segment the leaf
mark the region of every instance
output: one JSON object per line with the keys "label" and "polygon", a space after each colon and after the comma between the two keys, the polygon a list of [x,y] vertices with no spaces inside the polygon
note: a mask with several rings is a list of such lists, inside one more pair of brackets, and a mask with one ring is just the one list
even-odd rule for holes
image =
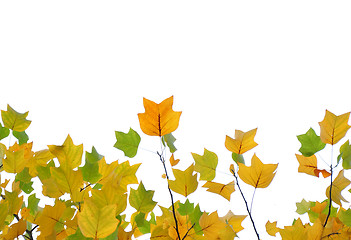
{"label": "leaf", "polygon": [[21,218],[18,222],[11,225],[9,230],[6,235],[3,236],[3,239],[6,240],[11,240],[16,238],[24,233],[26,229],[27,225],[26,226],[26,221],[22,219]]}
{"label": "leaf", "polygon": [[319,177],[319,175],[321,172],[324,178],[325,178],[331,175],[330,174],[329,172],[325,170],[321,170],[317,169],[317,159],[315,155],[309,156],[311,157],[306,157],[302,155],[295,154],[299,164],[298,172],[303,173],[317,177]]}
{"label": "leaf", "polygon": [[1,122],[0,125],[0,140],[4,139],[5,138],[9,135],[10,131],[8,128],[2,126]]}
{"label": "leaf", "polygon": [[24,149],[20,149],[17,151],[13,152],[9,150],[6,150],[6,157],[7,158],[3,159],[3,166],[5,171],[9,173],[17,173],[21,172],[24,168],[26,164],[26,159],[25,161],[24,154],[25,150]]}
{"label": "leaf", "polygon": [[29,126],[31,123],[31,121],[26,119],[26,116],[27,118],[29,112],[28,111],[22,114],[17,112],[12,108],[11,109],[10,105],[7,105],[7,111],[1,110],[2,120],[4,124],[5,127],[14,131],[21,132],[25,131]]}
{"label": "leaf", "polygon": [[182,195],[186,197],[192,193],[197,189],[198,183],[197,178],[197,174],[196,172],[194,176],[193,174],[194,170],[194,165],[192,164],[184,171],[179,170],[177,169],[173,169],[173,173],[175,178],[175,180],[168,180],[168,183],[171,190]]}
{"label": "leaf", "polygon": [[232,229],[237,233],[244,229],[241,224],[242,224],[242,221],[248,216],[244,215],[236,215],[234,214],[229,210],[227,214],[224,216],[219,219],[221,219],[231,225]]}
{"label": "leaf", "polygon": [[115,216],[116,209],[116,205],[108,205],[101,208],[98,208],[92,201],[86,200],[84,204],[83,210],[78,214],[78,224],[80,229],[82,233],[85,237],[89,237],[97,239],[100,238],[104,238],[108,236],[114,232],[117,227],[119,220]]}
{"label": "leaf", "polygon": [[322,122],[319,122],[320,127],[321,131],[321,140],[325,143],[333,145],[340,141],[346,134],[350,127],[348,123],[350,112],[337,116],[327,110],[324,118]]}
{"label": "leaf", "polygon": [[35,193],[31,195],[28,198],[28,209],[29,209],[31,214],[33,215],[37,212],[38,208],[38,205],[40,201],[40,199],[36,197],[36,194]]}
{"label": "leaf", "polygon": [[116,131],[115,132],[115,136],[116,134],[117,141],[114,146],[116,148],[123,151],[126,157],[133,158],[137,153],[138,147],[141,140],[141,139],[138,133],[131,128],[130,128],[128,133],[127,134],[122,132]]}
{"label": "leaf", "polygon": [[303,225],[301,220],[299,217],[298,221],[297,219],[293,225],[294,226],[285,226],[284,229],[280,229],[279,232],[283,240],[304,240],[308,239],[307,236],[307,231]]}
{"label": "leaf", "polygon": [[218,216],[217,211],[216,211],[208,215],[204,213],[201,217],[199,221],[199,223],[201,227],[203,232],[206,239],[217,239],[218,235],[218,232],[224,228],[226,224],[222,221],[220,220]]}
{"label": "leaf", "polygon": [[204,188],[208,188],[207,191],[218,194],[219,195],[230,201],[231,194],[235,191],[234,186],[234,181],[231,182],[227,184],[223,184],[209,181],[203,185]]}
{"label": "leaf", "polygon": [[272,223],[269,221],[268,221],[265,226],[266,228],[266,232],[271,236],[276,236],[276,233],[279,232],[279,227],[278,229],[276,225],[277,223],[276,221]]}
{"label": "leaf", "polygon": [[195,161],[195,168],[194,170],[200,173],[200,180],[212,181],[215,177],[216,173],[216,168],[218,163],[218,159],[217,155],[213,152],[210,151],[205,148],[204,150],[204,154],[202,156],[195,153],[191,153]]}
{"label": "leaf", "polygon": [[351,169],[351,145],[349,144],[349,140],[348,140],[340,147],[339,152],[340,150],[340,155],[339,155],[343,160],[343,161],[342,165],[344,169]]}
{"label": "leaf", "polygon": [[174,142],[176,141],[176,138],[171,134],[173,133],[169,133],[169,134],[164,135],[162,138],[163,141],[166,142],[167,145],[171,153],[173,153],[178,149],[174,146]]}
{"label": "leaf", "polygon": [[[333,201],[339,205],[341,206],[341,200],[345,202],[349,202],[341,195],[341,191],[347,187],[351,182],[351,181],[344,177],[344,170],[341,170],[337,176],[332,183],[331,196],[332,201]],[[329,185],[326,191],[326,195],[330,200],[330,187]]]}
{"label": "leaf", "polygon": [[296,203],[297,210],[296,211],[297,213],[301,215],[305,213],[309,210],[311,206],[311,202],[308,201],[308,203],[304,198],[300,203]]}
{"label": "leaf", "polygon": [[97,207],[101,208],[102,207],[108,205],[114,204],[117,206],[116,211],[116,215],[118,215],[124,211],[126,209],[127,205],[127,194],[119,195],[121,194],[116,194],[116,193],[113,188],[103,188],[100,190],[92,189],[91,192],[92,194],[91,199]]}
{"label": "leaf", "polygon": [[29,139],[28,135],[25,132],[25,131],[20,132],[14,131],[12,133],[14,137],[18,139],[19,141],[19,145],[21,145],[25,143],[27,143],[27,142]]}
{"label": "leaf", "polygon": [[85,157],[85,163],[83,167],[79,167],[79,169],[81,169],[83,177],[83,180],[91,183],[92,184],[96,183],[102,176],[99,172],[99,166],[98,162],[104,157],[98,153],[94,147],[92,147],[92,153],[86,152]]}
{"label": "leaf", "polygon": [[254,154],[251,160],[251,165],[252,166],[248,167],[241,163],[239,163],[239,167],[238,174],[241,179],[246,183],[256,188],[265,188],[269,186],[275,175],[278,164],[263,164],[258,157]]}
{"label": "leaf", "polygon": [[351,227],[351,209],[346,209],[348,210],[341,210],[340,213],[339,218],[342,223],[349,227]]}
{"label": "leaf", "polygon": [[235,131],[235,139],[232,138],[226,135],[225,146],[228,150],[237,154],[242,154],[248,151],[258,145],[254,140],[257,130],[257,128],[251,130],[247,132],[245,132],[238,130]]}
{"label": "leaf", "polygon": [[129,202],[131,206],[137,210],[139,212],[147,213],[153,210],[153,208],[156,206],[156,202],[152,200],[154,193],[154,191],[150,190],[147,191],[144,186],[142,182],[141,181],[137,190],[133,189],[130,190]]}
{"label": "leaf", "polygon": [[78,145],[74,145],[71,137],[68,135],[62,146],[54,145],[49,145],[48,147],[51,153],[55,156],[56,156],[59,161],[59,162],[62,167],[67,168],[73,169],[77,167],[81,164],[81,162],[83,151],[83,144]]}
{"label": "leaf", "polygon": [[170,133],[174,131],[178,128],[181,112],[177,112],[173,111],[172,107],[173,103],[173,96],[172,96],[162,101],[160,104],[156,104],[156,103],[145,98],[143,100],[144,107],[145,109],[145,113],[139,113],[138,116],[140,124],[141,130],[146,134],[152,136],[163,136]]}
{"label": "leaf", "polygon": [[174,159],[174,154],[172,154],[169,160],[172,167],[176,166],[179,162],[181,160],[177,159]]}
{"label": "leaf", "polygon": [[313,155],[324,148],[326,144],[321,141],[321,139],[315,132],[311,127],[306,133],[307,134],[299,135],[297,137],[301,144],[301,148],[299,150],[305,157],[309,157]]}
{"label": "leaf", "polygon": [[181,216],[190,215],[194,210],[194,203],[190,203],[188,199],[186,199],[185,203],[180,203],[178,204],[179,206],[177,210],[179,214],[183,215]]}
{"label": "leaf", "polygon": [[232,155],[232,159],[238,164],[239,162],[245,164],[245,161],[242,154],[238,154],[233,152]]}

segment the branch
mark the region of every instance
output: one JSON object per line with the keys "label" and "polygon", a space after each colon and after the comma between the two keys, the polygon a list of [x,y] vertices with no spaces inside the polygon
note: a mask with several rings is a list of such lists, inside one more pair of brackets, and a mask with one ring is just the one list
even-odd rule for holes
{"label": "branch", "polygon": [[332,175],[333,177],[333,168],[331,163],[330,168],[330,174],[331,172],[330,179],[331,179],[330,182],[329,197],[329,204],[328,213],[325,221],[323,225],[324,228],[326,226],[331,213],[332,199],[332,194],[333,180]]}
{"label": "branch", "polygon": [[[169,186],[168,181],[167,181],[169,193],[170,193],[171,201],[172,205],[172,209],[173,217],[175,221],[175,229],[177,233],[178,239],[181,239],[179,231],[178,223],[175,212],[174,201],[172,192]],[[157,153],[159,157],[161,162],[162,162],[165,172],[167,180],[169,180],[168,172],[167,171],[164,158],[163,159],[162,153],[161,155],[158,151]]]}
{"label": "branch", "polygon": [[237,185],[240,192],[245,203],[246,208],[248,213],[253,226],[255,232],[258,240],[260,240],[260,238],[255,225],[254,221],[252,217],[251,212],[248,206],[248,204],[242,191],[240,187],[237,175],[236,175],[234,170],[231,170],[232,173],[236,180],[236,185]]}
{"label": "branch", "polygon": [[184,240],[187,236],[189,232],[195,225],[195,223],[193,223],[193,225],[188,229],[186,233],[183,237],[182,240]]}

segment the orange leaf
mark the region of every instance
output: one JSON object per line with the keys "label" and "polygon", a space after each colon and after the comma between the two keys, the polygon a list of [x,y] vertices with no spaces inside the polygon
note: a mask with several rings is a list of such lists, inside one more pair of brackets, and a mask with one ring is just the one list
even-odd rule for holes
{"label": "orange leaf", "polygon": [[319,122],[319,123],[321,130],[321,140],[325,143],[333,145],[335,144],[344,137],[351,126],[348,123],[350,112],[337,116],[327,110],[324,118],[322,122]]}
{"label": "orange leaf", "polygon": [[299,164],[298,172],[305,173],[314,176],[319,177],[319,175],[321,172],[324,178],[325,178],[331,175],[330,174],[328,171],[324,170],[317,169],[317,159],[315,155],[309,156],[311,157],[306,157],[302,155],[295,154],[298,161],[300,165]]}
{"label": "orange leaf", "polygon": [[174,154],[172,154],[169,160],[172,167],[177,165],[178,164],[180,160],[178,159],[174,159]]}
{"label": "orange leaf", "polygon": [[143,100],[144,107],[145,109],[145,113],[139,113],[138,116],[140,124],[141,130],[146,134],[152,136],[163,136],[170,133],[174,131],[178,128],[180,116],[182,112],[177,112],[173,111],[172,107],[173,103],[173,95],[158,104],[145,98]]}
{"label": "orange leaf", "polygon": [[231,182],[227,184],[224,184],[208,181],[203,185],[204,188],[208,188],[207,191],[221,195],[223,197],[229,201],[230,201],[231,194],[235,191],[234,186],[234,181]]}

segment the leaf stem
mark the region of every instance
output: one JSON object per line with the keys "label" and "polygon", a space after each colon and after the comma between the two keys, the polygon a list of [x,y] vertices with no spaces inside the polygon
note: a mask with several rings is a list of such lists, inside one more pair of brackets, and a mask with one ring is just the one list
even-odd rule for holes
{"label": "leaf stem", "polygon": [[235,171],[231,169],[231,171],[236,180],[236,185],[237,185],[240,192],[245,203],[246,209],[248,213],[253,226],[255,232],[258,240],[260,240],[260,238],[257,230],[253,219],[251,214],[251,210],[249,209],[248,204],[244,195],[240,187],[237,175],[236,175]]}
{"label": "leaf stem", "polygon": [[257,188],[255,187],[252,197],[251,201],[250,210],[250,214],[252,211],[252,209],[254,198],[256,191]]}
{"label": "leaf stem", "polygon": [[[181,239],[179,231],[178,223],[175,212],[174,201],[172,192],[169,186],[168,181],[167,182],[168,186],[168,190],[170,194],[172,206],[172,209],[173,217],[175,221],[175,229],[177,233],[178,238],[179,240]],[[167,171],[164,158],[163,159],[163,155],[158,152],[157,153],[163,165],[167,180],[169,180],[168,172]]]}

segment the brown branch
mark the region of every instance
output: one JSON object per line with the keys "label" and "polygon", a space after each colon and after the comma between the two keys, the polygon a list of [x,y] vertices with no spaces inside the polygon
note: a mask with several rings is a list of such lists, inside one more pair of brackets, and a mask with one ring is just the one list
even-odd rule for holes
{"label": "brown branch", "polygon": [[[168,183],[168,181],[167,182],[168,186],[168,190],[170,194],[172,206],[172,209],[173,217],[175,221],[175,229],[177,233],[178,239],[181,239],[179,231],[178,222],[176,216],[175,210],[174,203],[173,195]],[[165,161],[162,155],[158,151],[157,153],[163,165],[167,180],[170,180],[169,179],[169,178],[165,163]]]}
{"label": "brown branch", "polygon": [[236,175],[235,171],[231,169],[231,171],[236,180],[236,185],[237,185],[240,192],[245,203],[246,209],[248,213],[253,226],[255,232],[258,240],[260,240],[260,238],[257,230],[253,219],[251,213],[250,208],[249,210],[248,204],[244,195],[240,187],[237,175]]}

